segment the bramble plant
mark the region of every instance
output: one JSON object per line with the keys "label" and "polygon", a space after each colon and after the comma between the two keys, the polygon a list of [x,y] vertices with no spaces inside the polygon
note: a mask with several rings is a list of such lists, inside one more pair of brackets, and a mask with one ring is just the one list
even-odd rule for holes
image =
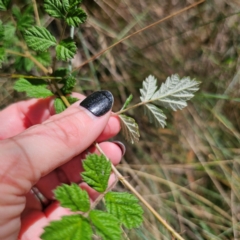
{"label": "bramble plant", "polygon": [[[54,97],[54,105],[56,113],[60,113],[73,103],[80,100],[71,96],[76,82],[78,68],[72,70],[71,61],[67,67],[57,68],[57,62],[68,62],[75,56],[77,49],[74,39],[74,28],[85,22],[87,18],[85,11],[80,6],[82,0],[45,0],[43,5],[45,12],[53,18],[59,19],[63,24],[63,31],[60,37],[56,38],[47,28],[41,25],[35,0],[23,10],[12,4],[10,0],[0,0],[0,10],[8,12],[11,18],[4,22],[0,21],[0,64],[10,61],[9,56],[17,56],[14,60],[16,70],[31,73],[35,71],[36,75],[10,74],[6,77],[18,78],[13,88],[19,92],[25,92],[28,97],[39,98]],[[55,190],[55,197],[63,207],[69,208],[74,214],[69,216],[64,216],[61,220],[52,222],[45,228],[41,238],[45,240],[64,239],[92,239],[94,234],[104,239],[121,239],[124,228],[130,229],[139,227],[143,220],[143,210],[139,203],[139,199],[171,233],[176,239],[182,239],[181,235],[174,231],[126,180],[111,163],[96,143],[96,146],[102,154],[101,155],[89,154],[83,162],[84,171],[82,175],[83,180],[101,195],[91,207],[89,195],[75,183],[68,185],[64,184]],[[174,111],[182,109],[187,106],[187,101],[193,97],[200,83],[187,77],[181,78],[177,75],[172,75],[158,88],[157,79],[151,75],[143,81],[143,85],[140,91],[140,103],[131,106],[132,94],[125,102],[121,110],[113,114],[118,115],[121,121],[122,133],[131,144],[137,142],[140,136],[138,126],[135,120],[124,113],[131,109],[142,106],[151,123],[153,123],[158,127],[166,127],[166,117],[161,108],[165,107]],[[126,192],[116,192],[112,191],[113,186],[108,187],[108,181],[112,170],[116,175],[118,180],[122,182],[134,195]],[[98,203],[103,200],[106,211],[94,209]],[[63,38],[68,25],[72,29],[69,37]],[[34,15],[36,20],[36,26],[34,26]],[[42,71],[43,75],[38,74],[39,70]]]}

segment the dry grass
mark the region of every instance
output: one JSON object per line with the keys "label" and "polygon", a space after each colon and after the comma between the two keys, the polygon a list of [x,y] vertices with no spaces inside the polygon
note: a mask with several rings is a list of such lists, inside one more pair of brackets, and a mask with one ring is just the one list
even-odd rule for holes
{"label": "dry grass", "polygon": [[[184,239],[240,239],[240,156],[240,129],[239,88],[240,80],[239,64],[240,42],[240,3],[236,0],[209,0],[199,6],[143,32],[118,45],[90,64],[83,67],[78,74],[79,84],[76,90],[87,94],[100,87],[112,91],[115,97],[114,111],[119,109],[129,93],[133,93],[135,102],[138,102],[139,92],[142,80],[150,74],[155,75],[161,84],[170,74],[177,73],[181,76],[189,76],[202,82],[200,90],[194,99],[185,110],[172,113],[167,111],[168,121],[167,129],[156,129],[150,126],[140,109],[130,113],[134,116],[139,124],[141,132],[141,139],[139,143],[133,146],[127,144],[127,152],[119,168],[123,174],[152,205],[171,226],[182,235]],[[74,62],[75,67],[80,65],[83,61],[109,46],[118,40],[195,2],[191,0],[133,1],[127,0],[98,0],[84,3],[90,19],[77,33],[77,41],[79,45],[79,53]],[[141,228],[126,232],[129,239],[171,239],[170,235],[146,209],[144,217],[145,221]],[[12,81],[0,79],[0,101],[2,107],[17,100],[20,96],[12,91]],[[62,25],[57,24],[59,33]]]}

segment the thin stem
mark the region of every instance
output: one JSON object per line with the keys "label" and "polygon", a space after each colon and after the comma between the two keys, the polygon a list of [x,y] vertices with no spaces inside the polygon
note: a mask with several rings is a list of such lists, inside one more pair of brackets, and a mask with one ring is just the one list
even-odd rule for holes
{"label": "thin stem", "polygon": [[[111,165],[112,169],[115,174],[121,183],[126,187],[142,202],[147,208],[157,219],[177,240],[185,240],[165,221],[152,207],[135,189],[121,174],[112,163]],[[95,144],[98,150],[110,161],[104,153],[98,144],[97,142],[96,144]]]}
{"label": "thin stem", "polygon": [[18,74],[0,74],[1,77],[14,78],[22,78],[33,79],[37,79],[50,80],[48,79],[55,80],[60,80],[63,78],[61,77],[42,76],[33,76]]}
{"label": "thin stem", "polygon": [[145,27],[125,37],[113,44],[107,48],[101,51],[92,57],[81,64],[81,65],[74,69],[73,70],[72,72],[74,72],[81,68],[83,66],[96,59],[101,55],[110,49],[114,47],[120,43],[126,40],[139,33],[157,25],[158,24],[163,22],[188,10],[195,7],[200,4],[206,1],[204,0],[200,0],[199,2],[192,4],[191,5],[176,12],[172,14],[168,15],[168,16]]}
{"label": "thin stem", "polygon": [[36,22],[38,26],[41,26],[39,15],[37,5],[36,0],[32,0],[34,11]]}
{"label": "thin stem", "polygon": [[119,115],[130,110],[131,109],[138,107],[142,105],[144,105],[150,101],[146,101],[148,102],[140,102],[132,106],[126,108],[115,113],[113,114],[118,115]]}
{"label": "thin stem", "polygon": [[25,57],[26,57],[26,55],[22,53],[17,52],[7,49],[5,50],[7,54],[8,53],[14,55]]}

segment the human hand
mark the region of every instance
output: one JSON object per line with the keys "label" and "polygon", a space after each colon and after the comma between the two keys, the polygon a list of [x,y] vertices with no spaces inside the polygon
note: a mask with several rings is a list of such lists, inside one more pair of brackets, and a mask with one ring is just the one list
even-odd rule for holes
{"label": "human hand", "polygon": [[[77,182],[83,188],[88,191],[90,198],[94,201],[98,194],[84,183],[81,181],[81,177],[79,173],[83,170],[81,161],[88,152],[98,152],[92,145],[95,141],[99,142],[102,149],[115,166],[120,160],[122,156],[122,151],[118,144],[103,141],[116,135],[120,131],[120,126],[118,118],[111,115],[111,109],[113,101],[112,95],[106,91],[102,91],[93,94],[81,102],[82,107],[77,102],[60,114],[54,116],[53,99],[33,99],[17,103],[10,106],[0,113],[1,124],[0,129],[0,176],[0,239],[7,240],[19,239],[26,240],[37,240],[43,231],[43,227],[47,225],[50,221],[58,219],[63,215],[69,214],[70,211],[59,206],[58,203],[53,201],[46,209],[42,209],[41,203],[35,197],[31,190],[32,186],[36,186],[45,197],[50,200],[54,200],[52,190],[62,183]],[[115,180],[112,174],[109,184],[112,184]],[[81,100],[85,97],[77,95]]]}

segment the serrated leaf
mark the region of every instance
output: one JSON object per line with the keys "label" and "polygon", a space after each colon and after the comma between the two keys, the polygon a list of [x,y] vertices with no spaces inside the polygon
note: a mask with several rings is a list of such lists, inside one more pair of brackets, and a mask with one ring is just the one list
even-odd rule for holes
{"label": "serrated leaf", "polygon": [[106,190],[108,186],[108,182],[111,172],[111,164],[106,158],[104,155],[90,154],[89,154],[83,162],[83,167],[85,171],[81,174],[81,175],[83,179],[86,183],[97,191],[101,193],[105,191]]}
{"label": "serrated leaf", "polygon": [[33,8],[32,6],[28,6],[24,12],[21,12],[20,8],[18,6],[14,5],[12,8],[12,13],[16,20],[17,25],[17,29],[21,31],[23,31],[28,28],[32,26],[33,26],[34,22],[33,13]]}
{"label": "serrated leaf", "polygon": [[75,42],[70,38],[63,40],[56,46],[56,52],[58,61],[59,60],[67,61],[72,58],[73,58],[76,53],[77,48]]}
{"label": "serrated leaf", "polygon": [[164,128],[166,124],[166,120],[165,122],[166,117],[162,110],[155,106],[156,105],[151,104],[147,104],[143,106],[145,107],[144,108],[145,112],[147,115],[150,122],[155,124],[156,127],[160,127]]}
{"label": "serrated leaf", "polygon": [[187,105],[186,101],[190,99],[195,95],[192,94],[200,88],[198,87],[200,83],[187,77],[180,79],[178,75],[176,74],[169,77],[167,78],[166,82],[162,84],[158,91],[155,92],[151,99],[152,101],[156,101],[156,104],[162,105],[165,107],[171,108],[173,110],[181,109],[187,106]]}
{"label": "serrated leaf", "polygon": [[125,227],[129,229],[139,227],[141,224],[143,220],[143,210],[141,206],[139,205],[138,200],[134,195],[124,192],[108,192],[105,196],[106,205],[107,211],[115,216]]}
{"label": "serrated leaf", "polygon": [[138,142],[140,137],[138,125],[134,119],[125,115],[121,114],[118,116],[120,117],[120,121],[122,132],[127,141],[131,142],[132,144]]}
{"label": "serrated leaf", "polygon": [[28,58],[23,57],[19,56],[17,56],[14,64],[16,69],[16,70],[20,71],[25,70],[27,72],[31,71],[34,66],[34,63]]}
{"label": "serrated leaf", "polygon": [[3,43],[5,47],[10,47],[14,46],[16,41],[17,41],[16,33],[16,29],[14,25],[10,22],[4,25],[4,32]]}
{"label": "serrated leaf", "polygon": [[68,25],[77,27],[80,24],[85,22],[87,18],[87,15],[83,9],[79,8],[71,8],[71,12],[70,10],[66,18],[66,21]]}
{"label": "serrated leaf", "polygon": [[46,240],[63,240],[67,239],[72,240],[78,240],[82,239],[87,240],[91,240],[93,234],[90,223],[89,223],[88,219],[87,219],[80,215],[72,215],[68,216],[63,216],[61,220],[56,221],[52,221],[48,226],[44,228],[44,232],[40,237],[41,239]]}
{"label": "serrated leaf", "polygon": [[0,21],[0,41],[2,41],[4,37],[4,27],[1,20]]}
{"label": "serrated leaf", "polygon": [[[74,76],[71,75],[67,77],[64,81],[64,85],[61,89],[61,91],[65,94],[70,94],[72,91],[76,83],[76,80]],[[62,81],[61,82],[62,84]]]}
{"label": "serrated leaf", "polygon": [[47,83],[45,81],[41,80],[33,79],[35,80],[27,80],[23,78],[21,78],[15,82],[14,87],[15,90],[21,92],[26,92],[26,93],[28,97],[39,98],[45,98],[51,96],[53,96],[53,94],[50,90],[45,87],[47,87]]}
{"label": "serrated leaf", "polygon": [[64,18],[67,13],[67,9],[69,8],[69,1],[67,0],[44,0],[44,8],[47,13],[51,16],[57,18]]}
{"label": "serrated leaf", "polygon": [[120,240],[121,238],[121,230],[119,222],[117,218],[110,214],[102,211],[96,210],[92,210],[89,215],[90,218],[96,230],[96,234],[99,236],[104,240]]}
{"label": "serrated leaf", "polygon": [[77,184],[73,183],[71,185],[63,184],[55,189],[54,192],[54,194],[56,198],[60,203],[62,207],[68,208],[72,211],[76,211],[87,212],[90,208],[90,202],[88,194],[86,191],[81,189]]}
{"label": "serrated leaf", "polygon": [[61,98],[55,98],[54,101],[54,107],[56,114],[58,114],[62,112],[67,108]]}
{"label": "serrated leaf", "polygon": [[147,77],[145,81],[143,81],[143,89],[140,89],[141,96],[140,98],[142,102],[146,101],[152,98],[153,95],[157,89],[157,80],[154,76],[150,75],[151,76]]}
{"label": "serrated leaf", "polygon": [[47,28],[34,26],[35,27],[29,28],[29,29],[25,31],[24,36],[26,42],[29,47],[36,51],[43,51],[47,50],[50,46],[54,46],[56,45],[56,41],[55,37],[51,35],[51,33],[46,29]]}
{"label": "serrated leaf", "polygon": [[11,0],[0,0],[0,10],[2,11],[6,11],[8,8],[10,1]]}

